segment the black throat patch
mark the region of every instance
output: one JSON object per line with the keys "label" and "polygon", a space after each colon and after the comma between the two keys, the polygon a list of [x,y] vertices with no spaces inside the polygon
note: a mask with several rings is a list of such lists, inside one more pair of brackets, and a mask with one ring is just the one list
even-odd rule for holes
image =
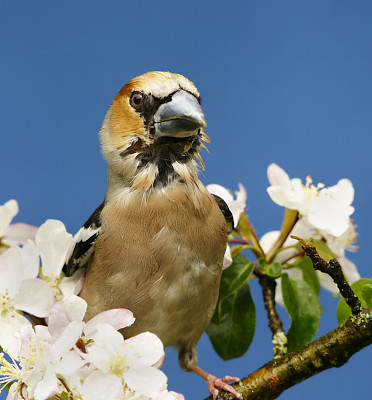
{"label": "black throat patch", "polygon": [[139,162],[137,172],[141,171],[152,164],[157,168],[158,173],[152,187],[155,188],[162,188],[175,181],[184,182],[175,170],[172,164],[178,162],[185,165],[195,159],[201,145],[200,133],[195,136],[184,138],[164,137],[156,139],[151,145],[145,145],[141,139],[139,138],[128,148],[119,154],[124,158],[129,154],[140,153],[135,157]]}

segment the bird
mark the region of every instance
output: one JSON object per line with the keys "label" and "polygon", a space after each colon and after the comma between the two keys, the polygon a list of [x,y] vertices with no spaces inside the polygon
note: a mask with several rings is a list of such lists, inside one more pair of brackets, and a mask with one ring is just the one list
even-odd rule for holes
{"label": "bird", "polygon": [[203,128],[207,125],[198,90],[192,82],[182,75],[169,72],[153,71],[136,77],[124,85],[111,104],[99,132],[102,152],[107,162],[107,191],[103,201],[75,236],[75,242],[63,269],[65,275],[70,276],[83,267],[86,272],[84,284],[80,295],[87,303],[86,320],[107,309],[118,308],[131,309],[137,322],[121,331],[125,338],[148,330],[159,336],[165,346],[175,346],[179,353],[179,364],[183,370],[196,372],[206,380],[211,394],[216,397],[220,388],[229,391],[238,398],[242,397],[228,382],[238,382],[238,378],[229,376],[219,379],[201,369],[197,364],[196,345],[211,320],[217,302],[224,255],[229,234],[233,227],[233,217],[226,203],[220,198],[209,193],[198,177],[199,170],[204,167],[200,152],[210,141]]}

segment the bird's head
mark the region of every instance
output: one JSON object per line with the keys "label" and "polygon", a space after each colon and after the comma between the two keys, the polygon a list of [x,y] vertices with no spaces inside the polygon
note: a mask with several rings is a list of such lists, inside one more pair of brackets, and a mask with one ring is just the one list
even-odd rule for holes
{"label": "bird's head", "polygon": [[107,161],[111,180],[121,180],[121,184],[144,193],[150,190],[162,188],[175,182],[186,182],[191,179],[197,179],[196,159],[203,165],[199,153],[200,147],[210,140],[203,130],[207,123],[201,106],[199,93],[194,84],[183,76],[168,72],[149,72],[131,80],[119,92],[110,106],[100,131],[100,135],[103,153]]}

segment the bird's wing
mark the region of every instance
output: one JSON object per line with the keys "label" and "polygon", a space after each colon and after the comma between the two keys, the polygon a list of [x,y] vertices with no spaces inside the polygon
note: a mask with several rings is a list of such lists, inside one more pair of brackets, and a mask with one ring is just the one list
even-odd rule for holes
{"label": "bird's wing", "polygon": [[104,205],[103,202],[94,212],[79,231],[78,231],[74,237],[74,241],[75,245],[71,248],[71,251],[63,268],[63,271],[66,276],[71,276],[79,268],[86,266],[94,252],[94,245],[101,230],[101,222],[100,215]]}
{"label": "bird's wing", "polygon": [[234,223],[233,216],[228,206],[224,200],[220,197],[214,194],[212,194],[212,195],[215,199],[217,203],[225,218],[227,225],[227,229],[229,235],[233,230],[234,228]]}

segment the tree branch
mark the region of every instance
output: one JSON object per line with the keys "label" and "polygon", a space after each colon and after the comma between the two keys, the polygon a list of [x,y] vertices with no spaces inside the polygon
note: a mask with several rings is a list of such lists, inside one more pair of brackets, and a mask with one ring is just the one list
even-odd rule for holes
{"label": "tree branch", "polygon": [[[306,346],[279,359],[271,361],[259,369],[232,386],[243,395],[244,399],[255,400],[268,400],[275,399],[285,390],[308,378],[317,374],[327,369],[341,366],[347,362],[351,356],[372,343],[372,311],[363,309],[356,315],[351,316],[346,323]],[[231,400],[235,398],[232,395],[221,391],[217,400]],[[209,400],[213,397],[208,397]]]}
{"label": "tree branch", "polygon": [[[296,238],[302,242],[304,251],[312,260],[314,268],[330,275],[339,288],[340,292],[352,310],[352,315],[344,324],[306,346],[280,358],[275,358],[233,386],[246,400],[268,400],[275,399],[285,390],[327,369],[341,366],[347,362],[351,356],[372,343],[372,309],[362,309],[359,298],[355,294],[343,275],[342,269],[337,260],[333,259],[328,263],[322,259],[312,244]],[[217,400],[234,400],[233,394],[220,391]],[[208,396],[208,400],[213,398]]]}

